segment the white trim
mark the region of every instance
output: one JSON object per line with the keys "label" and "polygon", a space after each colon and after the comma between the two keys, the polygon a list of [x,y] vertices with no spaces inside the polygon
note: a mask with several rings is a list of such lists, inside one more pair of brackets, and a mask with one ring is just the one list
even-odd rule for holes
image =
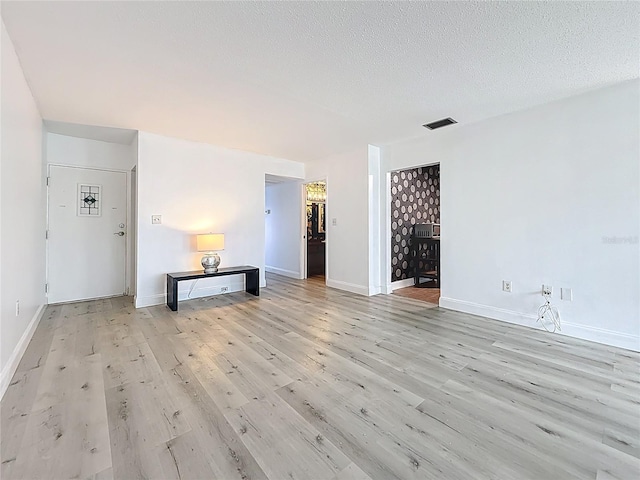
{"label": "white trim", "polygon": [[[389,294],[393,292],[393,288],[390,281],[392,277],[391,240],[391,227],[392,223],[391,216],[391,203],[392,199],[391,190],[391,171],[385,172],[384,184],[385,200],[382,208],[383,212],[384,228],[382,235],[385,240],[383,246],[380,247],[383,249],[381,260],[383,262],[381,272],[382,293]],[[381,177],[382,175],[382,166],[381,168]]]}
{"label": "white trim", "polygon": [[368,291],[368,296],[373,296],[382,293],[382,287],[373,285],[370,285]]}
{"label": "white trim", "polygon": [[388,290],[389,288],[389,293],[401,288],[404,288],[415,285],[415,279],[413,278],[406,278],[408,279],[399,280],[391,283],[387,285]]}
{"label": "white trim", "polygon": [[[441,297],[439,301],[440,307],[494,319],[539,330],[543,330],[537,322],[537,317],[533,315],[456,299]],[[581,325],[563,321],[561,325],[562,329],[559,333],[567,336],[635,351],[640,351],[640,336],[617,332],[596,327]]]}
{"label": "white trim", "polygon": [[0,374],[0,400],[4,396],[24,354],[43,315],[47,304],[41,304],[20,339]]}
{"label": "white trim", "polygon": [[265,271],[267,272],[276,274],[296,279],[301,279],[303,278],[300,272],[269,266],[265,266]]}
{"label": "white trim", "polygon": [[340,281],[334,280],[327,278],[326,281],[326,286],[347,291],[353,293],[368,296],[369,292],[368,286],[359,285]]}
{"label": "white trim", "polygon": [[381,283],[382,276],[381,269],[381,253],[383,249],[381,242],[380,228],[381,218],[380,185],[381,163],[381,148],[377,146],[369,144],[367,149],[368,165],[368,271],[369,295],[375,295],[380,293],[382,288]]}
{"label": "white trim", "polygon": [[135,308],[142,308],[146,307],[159,305],[166,304],[166,295],[165,293],[159,294],[147,296],[141,296],[135,295],[134,300]]}
{"label": "white trim", "polygon": [[[131,168],[127,178],[129,178],[127,195],[128,199],[127,218],[127,243],[129,247],[129,258],[127,258],[128,267],[128,280],[127,285],[129,294],[135,295],[137,288],[137,237],[138,227],[137,220],[138,206],[137,199],[138,195],[137,180],[137,164]],[[136,163],[137,161],[137,149],[136,151]]]}
{"label": "white trim", "polygon": [[438,303],[440,307],[490,318],[503,321],[510,323],[536,328],[535,324],[537,316],[529,314],[525,314],[505,309],[475,303],[441,296]]}
{"label": "white trim", "polygon": [[638,352],[640,352],[640,336],[637,336],[594,327],[564,322],[562,324],[562,334],[573,337],[622,348]]}
{"label": "white trim", "polygon": [[[391,212],[392,195],[391,194],[391,173],[398,172],[419,168],[423,168],[437,165],[440,166],[440,178],[442,175],[442,164],[440,160],[430,163],[405,166],[392,169],[384,160],[384,153],[381,149],[380,181],[385,181],[383,186],[385,197],[382,213],[384,222],[382,234],[385,239],[384,245],[381,245],[381,257],[383,264],[381,270],[382,280],[381,293],[386,294],[390,294],[397,289],[413,285],[413,278],[412,283],[402,284],[403,280],[392,282],[389,281],[393,274],[392,260],[391,235],[391,227],[392,223]],[[441,188],[440,199],[440,221],[442,225],[442,209],[443,201]],[[442,249],[441,251],[441,261],[442,259]]]}
{"label": "white trim", "polygon": [[300,269],[301,279],[306,279],[307,277],[307,228],[306,199],[306,183],[301,183],[301,188],[300,192],[301,196],[301,217],[300,224],[301,228],[300,235]]}
{"label": "white trim", "polygon": [[301,238],[301,275],[298,279],[306,279],[308,267],[307,218],[306,210],[307,194],[307,184],[311,183],[324,182],[326,189],[325,210],[325,278],[328,278],[329,272],[329,253],[330,249],[329,242],[330,237],[329,232],[330,225],[327,216],[329,209],[329,175],[325,175],[314,179],[303,179],[301,184],[302,192],[302,207]]}
{"label": "white trim", "polygon": [[117,294],[119,295],[114,295],[95,297],[81,298],[83,299],[65,301],[48,303],[48,305],[64,305],[71,304],[79,302],[84,302],[88,301],[101,300],[113,298],[119,298],[125,296],[129,296],[127,295],[123,295]]}
{"label": "white trim", "polygon": [[393,282],[388,283],[380,288],[382,294],[390,294],[394,291],[398,289],[413,286],[415,282],[414,278],[408,278],[406,279],[400,280]]}

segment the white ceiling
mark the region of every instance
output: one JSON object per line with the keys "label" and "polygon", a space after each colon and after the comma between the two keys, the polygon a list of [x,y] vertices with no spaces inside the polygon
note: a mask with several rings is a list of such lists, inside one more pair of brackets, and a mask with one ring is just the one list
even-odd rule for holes
{"label": "white ceiling", "polygon": [[43,117],[54,121],[137,129],[307,162],[369,143],[381,145],[405,138],[440,133],[426,131],[421,125],[450,115],[462,125],[639,76],[640,67],[640,2],[157,2],[2,2],[2,16]]}

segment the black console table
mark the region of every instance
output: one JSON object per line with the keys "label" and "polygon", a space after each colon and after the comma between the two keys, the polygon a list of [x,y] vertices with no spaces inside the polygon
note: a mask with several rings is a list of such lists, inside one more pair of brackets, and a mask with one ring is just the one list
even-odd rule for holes
{"label": "black console table", "polygon": [[217,272],[213,273],[206,273],[202,270],[192,271],[186,272],[170,273],[166,275],[166,284],[167,306],[173,311],[178,311],[178,283],[181,281],[240,274],[245,274],[245,288],[246,292],[259,297],[259,268],[251,266],[240,266],[235,267],[219,268]]}
{"label": "black console table", "polygon": [[[427,287],[440,288],[441,282],[440,259],[440,237],[434,237],[426,238],[413,235],[411,238],[411,244],[412,256],[414,264],[414,286],[419,287]],[[427,280],[423,283],[421,279]]]}

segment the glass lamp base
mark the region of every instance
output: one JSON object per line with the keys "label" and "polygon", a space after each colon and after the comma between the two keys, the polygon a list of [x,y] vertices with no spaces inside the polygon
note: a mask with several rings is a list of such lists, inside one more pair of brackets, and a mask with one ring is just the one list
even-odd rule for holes
{"label": "glass lamp base", "polygon": [[211,253],[203,256],[201,260],[201,263],[204,268],[204,273],[215,273],[218,271],[218,267],[220,263],[220,256],[216,253]]}

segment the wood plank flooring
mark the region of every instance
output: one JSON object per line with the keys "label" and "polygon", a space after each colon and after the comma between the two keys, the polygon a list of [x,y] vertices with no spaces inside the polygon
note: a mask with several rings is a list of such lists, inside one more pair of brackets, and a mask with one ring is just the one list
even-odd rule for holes
{"label": "wood plank flooring", "polygon": [[268,275],[268,285],[257,298],[242,292],[181,303],[179,313],[160,306],[135,310],[127,297],[48,307],[1,404],[1,478],[6,479],[355,479],[640,479],[640,356],[635,353],[446,310],[398,295],[364,297],[324,287],[321,283]]}

